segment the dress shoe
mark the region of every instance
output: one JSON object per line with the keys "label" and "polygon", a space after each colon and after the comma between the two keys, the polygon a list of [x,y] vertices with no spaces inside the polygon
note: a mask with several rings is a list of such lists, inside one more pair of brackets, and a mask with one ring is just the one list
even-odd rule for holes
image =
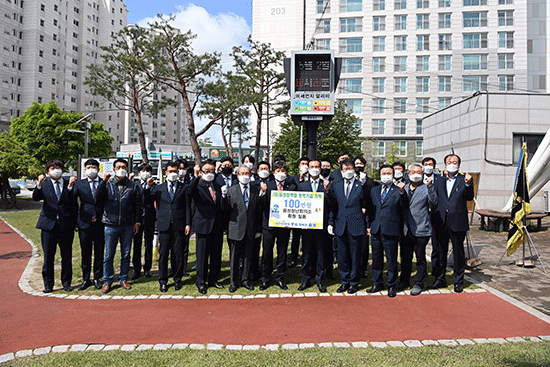
{"label": "dress shoe", "polygon": [[44,288],[43,293],[49,293],[53,292],[53,288],[48,286],[49,287],[45,287],[45,290]]}
{"label": "dress shoe", "polygon": [[88,288],[93,284],[92,281],[88,280],[84,282],[83,282],[79,288],[77,289],[81,291],[88,289],[86,288]]}
{"label": "dress shoe", "polygon": [[351,286],[342,284],[337,290],[337,293],[342,293],[348,290],[350,287]]}
{"label": "dress shoe", "polygon": [[368,288],[367,293],[376,293],[381,291],[385,288],[381,285],[374,285],[369,289]]}
{"label": "dress shoe", "polygon": [[269,282],[262,282],[259,288],[259,290],[264,291],[262,290],[266,290],[269,286]]}
{"label": "dress shoe", "polygon": [[67,292],[70,292],[74,289],[69,285],[65,285],[64,287],[63,285],[63,290]]}
{"label": "dress shoe", "polygon": [[320,292],[322,293],[326,293],[327,291],[327,289],[325,285],[323,284],[319,284],[318,287]]}
{"label": "dress shoe", "polygon": [[310,285],[309,282],[304,282],[306,283],[301,283],[297,290],[299,291],[303,291],[307,289]]}
{"label": "dress shoe", "polygon": [[463,284],[455,284],[454,287],[454,292],[458,293],[462,293],[463,291]]}
{"label": "dress shoe", "polygon": [[353,294],[357,292],[358,290],[358,286],[356,285],[351,285],[347,291],[348,294]]}
{"label": "dress shoe", "polygon": [[284,290],[288,290],[288,286],[283,282],[285,281],[277,281],[276,284],[280,289]]}
{"label": "dress shoe", "polygon": [[297,264],[296,261],[293,260],[289,262],[288,267],[289,268],[291,269],[292,268],[296,267]]}
{"label": "dress shoe", "polygon": [[132,288],[131,284],[127,282],[122,282],[121,284],[122,288],[125,288],[123,289],[128,290]]}
{"label": "dress shoe", "polygon": [[429,288],[430,289],[446,288],[447,286],[447,282],[438,280],[434,282]]}
{"label": "dress shoe", "polygon": [[230,293],[233,293],[239,288],[235,285],[230,285],[229,290]]}
{"label": "dress shoe", "polygon": [[141,274],[139,273],[134,273],[131,279],[134,280],[136,280],[140,278]]}
{"label": "dress shoe", "polygon": [[146,278],[151,278],[152,276],[151,272],[150,271],[146,271],[145,270],[144,275]]}
{"label": "dress shoe", "polygon": [[332,271],[326,273],[326,278],[330,280],[335,280],[335,277]]}
{"label": "dress shoe", "polygon": [[408,284],[402,283],[401,282],[397,284],[396,288],[396,292],[401,292],[409,288],[409,285]]}
{"label": "dress shoe", "polygon": [[102,288],[101,291],[103,294],[107,294],[111,289],[111,284],[105,283]]}
{"label": "dress shoe", "polygon": [[209,287],[211,287],[219,289],[224,289],[224,287],[221,283],[217,282],[216,282],[212,284],[209,284]]}
{"label": "dress shoe", "polygon": [[94,285],[97,290],[101,289],[103,285],[101,281],[96,279],[93,282]]}
{"label": "dress shoe", "polygon": [[417,285],[414,285],[414,286],[411,291],[411,295],[415,296],[421,294],[423,290],[421,286]]}
{"label": "dress shoe", "polygon": [[389,287],[388,290],[388,296],[392,298],[395,297],[396,297],[397,291],[396,293],[396,288],[394,287]]}
{"label": "dress shoe", "polygon": [[168,288],[166,284],[160,284],[160,292],[163,292],[164,293],[168,291]]}
{"label": "dress shoe", "polygon": [[176,291],[180,290],[183,286],[181,281],[176,281],[175,284],[175,289]]}
{"label": "dress shoe", "polygon": [[201,294],[205,294],[207,293],[207,289],[206,286],[202,285],[204,286],[198,286],[198,292]]}
{"label": "dress shoe", "polygon": [[252,290],[254,290],[254,286],[250,283],[249,282],[245,282],[241,285],[248,290],[254,291]]}

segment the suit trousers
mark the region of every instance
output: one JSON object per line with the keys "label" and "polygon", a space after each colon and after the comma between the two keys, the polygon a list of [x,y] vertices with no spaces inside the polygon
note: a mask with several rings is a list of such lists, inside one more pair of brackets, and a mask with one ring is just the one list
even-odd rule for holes
{"label": "suit trousers", "polygon": [[104,227],[103,223],[98,220],[89,224],[91,225],[86,229],[79,229],[79,234],[82,262],[81,262],[83,281],[89,281],[92,268],[92,252],[93,254],[93,280],[101,280],[103,276],[103,264],[105,244]]}
{"label": "suit trousers", "polygon": [[[292,230],[291,251],[290,257],[290,261],[298,262],[300,245],[300,241],[302,241],[302,247],[303,245],[303,238],[304,230],[295,228],[293,229]],[[302,248],[302,252],[303,254],[303,250]]]}
{"label": "suit trousers", "polygon": [[141,274],[142,264],[142,240],[144,237],[145,251],[144,256],[145,256],[143,268],[144,271],[150,271],[152,267],[153,245],[154,232],[155,232],[154,222],[150,223],[144,220],[138,233],[134,235],[133,240],[133,251],[132,262],[135,274]]}
{"label": "suit trousers", "polygon": [[[183,275],[182,276],[188,273],[187,266],[188,262],[189,250],[189,243],[190,235],[185,235],[185,231],[182,246],[182,254],[181,258]],[[174,273],[175,275],[176,268],[177,270],[179,266],[180,265],[176,263],[176,257],[172,255],[170,257],[171,267],[171,269],[170,274]]]}
{"label": "suit trousers", "polygon": [[167,284],[168,278],[168,258],[170,257],[177,264],[177,268],[171,268],[174,272],[174,282],[181,281],[183,274],[183,267],[182,254],[183,242],[185,234],[184,230],[175,230],[172,223],[168,230],[159,233],[159,272],[158,279],[160,284]]}
{"label": "suit trousers", "polygon": [[342,284],[348,286],[359,285],[360,281],[361,251],[361,245],[362,235],[356,236],[351,235],[348,229],[346,228],[342,236],[335,236],[338,254],[338,270]]}
{"label": "suit trousers", "polygon": [[275,240],[277,240],[277,256],[276,267],[277,271],[276,276],[276,281],[284,281],[284,277],[287,267],[287,253],[290,234],[290,229],[278,228],[267,229],[263,228],[263,243],[262,266],[262,282],[269,282],[273,269],[273,248],[275,244]]}
{"label": "suit trousers", "polygon": [[393,287],[397,284],[398,270],[398,266],[397,261],[399,236],[389,236],[378,233],[371,236],[373,266],[372,264],[373,272],[373,285],[378,286],[383,285],[384,253],[385,253],[388,267],[388,279],[386,283],[388,287]]}
{"label": "suit trousers", "polygon": [[239,286],[239,275],[240,261],[242,258],[242,263],[243,265],[241,278],[243,283],[249,282],[250,278],[250,264],[253,242],[249,238],[247,232],[241,241],[229,240],[230,254],[230,285]]}
{"label": "suit trousers", "polygon": [[369,235],[366,234],[362,236],[361,243],[361,261],[360,274],[362,275],[367,272],[368,268],[368,264],[370,253],[370,239]]}
{"label": "suit trousers", "polygon": [[260,261],[260,253],[261,249],[262,237],[260,236],[259,238],[255,238],[253,242],[251,251],[250,256],[250,280],[255,280],[260,279],[262,274],[261,270]]}
{"label": "suit trousers", "polygon": [[221,268],[222,249],[223,243],[222,230],[219,228],[214,228],[212,232],[208,234],[196,234],[196,247],[197,275],[196,286],[205,286],[208,279],[208,285],[212,285],[218,281],[220,276]]}
{"label": "suit trousers", "polygon": [[62,228],[59,223],[56,223],[52,230],[41,230],[41,239],[44,256],[44,261],[42,271],[44,286],[53,288],[54,284],[54,263],[57,246],[59,246],[61,255],[61,281],[64,287],[70,287],[72,279],[72,246],[74,235],[74,227],[68,227]]}
{"label": "suit trousers", "polygon": [[324,264],[325,252],[327,245],[325,244],[331,242],[330,236],[324,230],[318,230],[313,229],[309,230],[303,230],[302,237],[302,252],[301,283],[307,283],[313,277],[318,285],[324,284],[325,267]]}
{"label": "suit trousers", "polygon": [[453,246],[453,284],[464,284],[464,273],[466,264],[464,246],[464,242],[466,234],[466,231],[455,232],[449,229],[446,222],[445,225],[441,228],[436,229],[437,243],[437,252],[436,264],[432,263],[434,270],[434,276],[436,277],[436,281],[446,282],[445,272],[446,272],[449,241],[450,239]]}
{"label": "suit trousers", "polygon": [[416,269],[417,271],[415,279],[415,285],[419,285],[423,289],[427,275],[426,247],[430,239],[430,236],[422,237],[416,237],[409,232],[403,238],[401,244],[401,269],[400,282],[408,286],[410,285],[410,280],[412,268],[413,251],[416,257]]}

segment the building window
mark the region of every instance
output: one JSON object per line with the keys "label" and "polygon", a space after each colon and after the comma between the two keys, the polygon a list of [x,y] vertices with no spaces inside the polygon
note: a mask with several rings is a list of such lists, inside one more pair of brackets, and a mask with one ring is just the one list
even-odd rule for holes
{"label": "building window", "polygon": [[317,0],[317,13],[319,14],[326,13],[330,13],[330,0]]}
{"label": "building window", "polygon": [[373,52],[384,52],[385,50],[385,36],[380,36],[382,37],[373,37]]}
{"label": "building window", "polygon": [[498,83],[499,91],[512,91],[514,88],[514,76],[512,75],[499,75],[498,78]]}
{"label": "building window", "polygon": [[513,133],[513,163],[516,164],[519,162],[521,148],[524,141],[527,145],[528,152],[527,156],[528,164],[535,153],[542,141],[544,137],[544,133],[540,134],[532,133],[523,133],[519,134]]}
{"label": "building window", "polygon": [[514,55],[513,53],[509,53],[507,54],[498,54],[498,69],[513,69],[514,67],[514,61],[513,59]]}
{"label": "building window", "polygon": [[362,11],[362,0],[341,0],[340,3],[340,12],[349,12]]}
{"label": "building window", "polygon": [[385,0],[373,0],[373,10],[376,11],[381,10],[385,10]]}
{"label": "building window", "polygon": [[418,113],[428,113],[429,111],[429,98],[417,98],[416,101],[417,106],[416,111]]}
{"label": "building window", "polygon": [[498,11],[498,26],[511,26],[514,24],[513,19],[513,10],[505,10],[503,11]]}
{"label": "building window", "polygon": [[361,114],[362,112],[362,100],[360,99],[344,99],[343,102],[345,102],[347,107],[347,112],[357,114]]}
{"label": "building window", "polygon": [[42,88],[42,81],[38,81],[38,88]]}
{"label": "building window", "polygon": [[452,80],[451,76],[439,76],[438,79],[438,88],[439,92],[450,92],[451,90],[451,80]]}
{"label": "building window", "polygon": [[466,49],[472,49],[487,48],[487,33],[474,33],[472,34],[463,34],[463,48]]}
{"label": "building window", "polygon": [[321,50],[330,50],[330,39],[316,39],[316,49]]}
{"label": "building window", "polygon": [[350,58],[346,59],[343,59],[342,72],[345,73],[361,73],[362,71],[362,59],[360,58]]}
{"label": "building window", "polygon": [[417,8],[420,9],[422,8],[425,9],[429,8],[429,0],[417,0]]}
{"label": "building window", "polygon": [[403,57],[394,57],[394,71],[397,72],[406,72],[407,70],[407,57],[405,56],[401,56]]}
{"label": "building window", "polygon": [[407,49],[407,36],[394,36],[394,51],[406,51]]}
{"label": "building window", "polygon": [[362,91],[362,79],[344,79],[340,81],[340,93],[344,94],[351,93],[361,93]]}
{"label": "building window", "polygon": [[429,92],[429,82],[430,78],[428,77],[422,76],[416,78],[417,83],[416,86],[416,92],[424,93]]}
{"label": "building window", "polygon": [[348,18],[344,19],[340,19],[340,32],[344,33],[353,32],[361,32],[362,30],[362,18]]}
{"label": "building window", "polygon": [[423,141],[416,141],[416,156],[418,157],[422,157],[423,155]]}
{"label": "building window", "polygon": [[384,114],[385,112],[385,104],[386,100],[383,98],[373,98],[372,101],[373,114]]}
{"label": "building window", "polygon": [[429,49],[429,35],[417,35],[417,51],[428,51]]}
{"label": "building window", "polygon": [[443,71],[450,71],[452,67],[452,56],[450,55],[442,55],[438,56],[438,70]]}
{"label": "building window", "polygon": [[499,41],[498,46],[500,48],[514,48],[514,32],[498,32]]}
{"label": "building window", "polygon": [[439,8],[447,8],[451,7],[451,0],[439,0],[438,3]]}
{"label": "building window", "polygon": [[447,28],[451,28],[451,23],[452,25],[451,18],[451,13],[440,13],[439,16],[439,20],[438,25],[440,29]]}
{"label": "building window", "polygon": [[474,6],[487,5],[487,0],[463,0],[463,6]]}
{"label": "building window", "polygon": [[376,156],[385,156],[385,141],[373,141],[372,144],[373,155]]}
{"label": "building window", "polygon": [[473,92],[483,90],[487,90],[487,76],[463,76],[463,91],[466,92]]}
{"label": "building window", "polygon": [[407,15],[395,15],[394,18],[394,30],[398,31],[399,30],[406,30],[407,28]]}
{"label": "building window", "polygon": [[316,33],[320,33],[322,34],[326,33],[330,33],[330,20],[319,20],[317,28]]}
{"label": "building window", "polygon": [[451,34],[442,34],[438,35],[438,49],[441,50],[450,50],[452,49],[452,45]]}
{"label": "building window", "polygon": [[42,42],[44,42],[44,36],[42,35],[39,36],[39,41]]}
{"label": "building window", "polygon": [[417,56],[416,59],[416,71],[429,71],[429,56]]}
{"label": "building window", "polygon": [[39,50],[39,57],[43,57],[43,50]]}
{"label": "building window", "polygon": [[407,141],[398,141],[397,144],[397,151],[398,149],[397,155],[403,157],[407,156]]}
{"label": "building window", "polygon": [[347,38],[343,39],[340,39],[340,52],[351,52],[349,53],[358,52],[362,52],[362,38]]}
{"label": "building window", "polygon": [[487,68],[487,55],[473,54],[471,55],[463,55],[463,70],[486,70]]}
{"label": "building window", "polygon": [[486,27],[487,25],[487,12],[465,12],[467,13],[463,13],[463,27],[467,28],[476,27]]}
{"label": "building window", "polygon": [[418,135],[422,135],[423,133],[423,119],[419,118],[417,118],[416,121],[416,134]]}
{"label": "building window", "polygon": [[407,112],[407,98],[394,98],[394,113],[399,114],[403,114]]}
{"label": "building window", "polygon": [[385,84],[386,78],[374,78],[372,79],[373,83],[373,93],[385,93],[386,91],[386,82]]}
{"label": "building window", "polygon": [[406,9],[407,5],[407,0],[395,0],[394,4],[394,8],[395,10],[399,10]]}
{"label": "building window", "polygon": [[373,71],[374,73],[385,72],[385,57],[377,57],[373,58]]}
{"label": "building window", "polygon": [[385,16],[376,16],[374,17],[373,18],[373,31],[385,31],[386,26],[385,25]]}
{"label": "building window", "polygon": [[438,108],[441,109],[442,109],[450,105],[451,103],[451,97],[439,97],[438,102]]}
{"label": "building window", "polygon": [[394,92],[397,93],[406,93],[407,89],[407,77],[397,77],[395,78],[394,79]]}
{"label": "building window", "polygon": [[38,66],[38,70],[41,74],[43,71],[43,66]]}
{"label": "building window", "polygon": [[372,121],[372,135],[384,135],[385,133],[385,120],[383,119],[375,119],[373,120]]}
{"label": "building window", "polygon": [[417,29],[429,29],[429,14],[417,14]]}
{"label": "building window", "polygon": [[501,5],[509,5],[513,4],[513,0],[498,0],[498,4]]}
{"label": "building window", "polygon": [[393,134],[396,135],[405,135],[406,133],[406,119],[394,119],[394,125]]}
{"label": "building window", "polygon": [[45,25],[45,23],[43,19],[40,19],[39,24],[40,22],[40,26],[44,27]]}

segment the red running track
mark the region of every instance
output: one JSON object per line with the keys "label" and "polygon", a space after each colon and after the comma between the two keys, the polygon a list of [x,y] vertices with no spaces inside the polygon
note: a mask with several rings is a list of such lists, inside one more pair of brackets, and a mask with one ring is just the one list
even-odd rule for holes
{"label": "red running track", "polygon": [[97,343],[101,344],[214,343],[227,345],[337,342],[480,338],[550,335],[549,324],[488,292],[481,293],[441,294],[414,296],[398,296],[392,300],[386,296],[360,296],[234,300],[70,300],[33,296],[23,293],[18,286],[18,281],[31,255],[31,246],[4,223],[0,222],[0,354],[45,346]]}

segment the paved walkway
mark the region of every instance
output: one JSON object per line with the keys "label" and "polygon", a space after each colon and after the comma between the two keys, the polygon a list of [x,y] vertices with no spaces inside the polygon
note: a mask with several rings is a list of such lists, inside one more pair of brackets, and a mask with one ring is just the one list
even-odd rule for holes
{"label": "paved walkway", "polygon": [[351,342],[365,341],[376,342],[418,340],[529,337],[550,335],[550,323],[488,292],[433,294],[423,294],[419,296],[399,295],[393,299],[383,296],[306,297],[250,299],[212,299],[74,300],[32,296],[21,291],[17,283],[32,254],[31,246],[8,226],[0,221],[0,323],[0,355],[27,349],[60,345],[89,344],[165,344],[186,343],[236,345],[260,345],[294,343]]}

